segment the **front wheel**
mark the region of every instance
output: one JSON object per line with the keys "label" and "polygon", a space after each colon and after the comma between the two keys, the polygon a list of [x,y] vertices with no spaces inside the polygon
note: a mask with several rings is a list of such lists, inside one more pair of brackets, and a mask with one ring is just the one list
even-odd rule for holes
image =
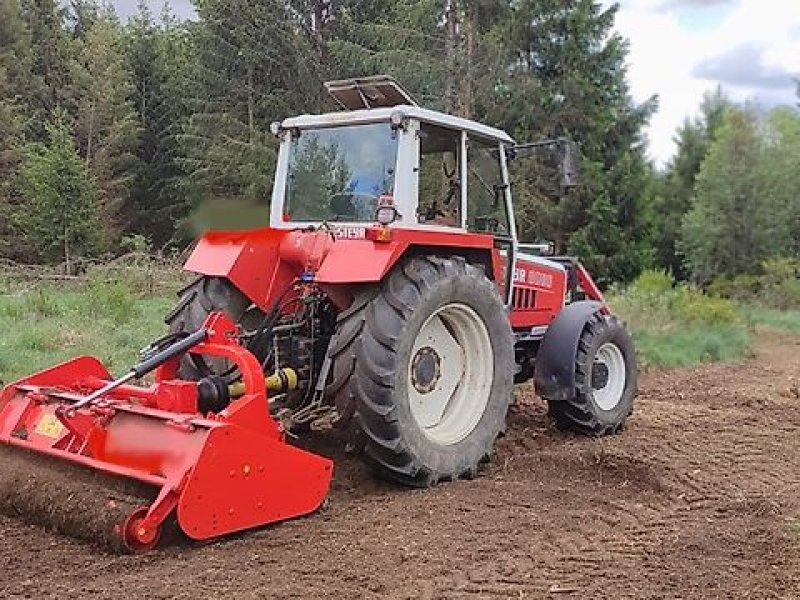
{"label": "front wheel", "polygon": [[586,325],[581,335],[575,359],[575,377],[576,391],[574,397],[568,400],[549,400],[549,411],[559,428],[597,436],[619,432],[632,411],[634,399],[637,393],[638,374],[633,340],[625,327],[615,316],[596,314]]}
{"label": "front wheel", "polygon": [[337,407],[345,412],[353,411],[365,454],[383,476],[412,486],[427,486],[443,480],[474,476],[480,463],[489,457],[499,432],[503,431],[513,386],[513,339],[506,312],[496,287],[481,270],[459,258],[424,257],[411,259],[393,270],[376,295],[357,308],[342,324],[358,323],[358,333],[344,351],[337,354],[333,361],[346,361],[349,380],[337,394]]}

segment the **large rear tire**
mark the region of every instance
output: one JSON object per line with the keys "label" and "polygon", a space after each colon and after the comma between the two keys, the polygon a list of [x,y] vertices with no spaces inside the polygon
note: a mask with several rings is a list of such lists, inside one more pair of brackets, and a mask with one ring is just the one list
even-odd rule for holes
{"label": "large rear tire", "polygon": [[[169,327],[169,333],[191,333],[200,329],[209,313],[219,311],[223,312],[236,323],[240,322],[251,303],[247,297],[225,278],[206,276],[200,276],[179,291],[179,302],[165,317],[165,322]],[[223,359],[215,359],[186,355],[182,360],[179,373],[182,378],[188,380],[198,380],[212,372],[219,374],[227,368],[227,362]]]}
{"label": "large rear tire", "polygon": [[504,430],[506,415],[513,391],[513,338],[506,311],[495,286],[480,269],[459,258],[419,257],[411,259],[394,268],[377,293],[357,297],[353,307],[340,318],[340,330],[331,346],[338,412],[354,414],[354,424],[360,435],[363,453],[382,476],[408,485],[422,487],[444,480],[474,477],[480,464],[490,457],[497,436]]}
{"label": "large rear tire", "polygon": [[550,414],[559,428],[594,436],[601,436],[619,432],[632,411],[638,388],[638,374],[634,344],[625,326],[616,317],[599,313],[594,315],[584,328],[579,341],[575,364],[576,394],[569,400],[548,401]]}

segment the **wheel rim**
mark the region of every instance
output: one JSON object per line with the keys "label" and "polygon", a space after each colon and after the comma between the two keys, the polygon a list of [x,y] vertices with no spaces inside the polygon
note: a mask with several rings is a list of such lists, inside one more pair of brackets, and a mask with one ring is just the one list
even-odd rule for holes
{"label": "wheel rim", "polygon": [[423,324],[413,345],[407,375],[410,406],[412,415],[426,436],[434,442],[444,445],[452,445],[466,438],[477,426],[488,404],[493,377],[494,361],[492,345],[486,326],[478,314],[465,304],[451,303],[439,308]]}
{"label": "wheel rim", "polygon": [[592,384],[594,401],[600,409],[607,411],[613,410],[620,403],[626,384],[627,376],[624,356],[617,345],[609,342],[602,345],[597,351],[592,370]]}

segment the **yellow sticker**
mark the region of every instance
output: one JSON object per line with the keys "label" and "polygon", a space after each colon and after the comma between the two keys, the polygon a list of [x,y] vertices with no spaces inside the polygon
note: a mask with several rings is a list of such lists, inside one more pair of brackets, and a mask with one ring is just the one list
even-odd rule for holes
{"label": "yellow sticker", "polygon": [[59,438],[64,430],[64,426],[54,414],[47,413],[43,416],[36,425],[35,432],[40,435],[55,439]]}

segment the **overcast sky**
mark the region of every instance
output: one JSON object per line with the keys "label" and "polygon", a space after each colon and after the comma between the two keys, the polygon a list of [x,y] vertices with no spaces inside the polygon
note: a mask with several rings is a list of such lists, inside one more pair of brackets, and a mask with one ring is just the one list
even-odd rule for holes
{"label": "overcast sky", "polygon": [[[673,134],[686,115],[695,114],[703,93],[720,85],[735,101],[756,98],[765,108],[781,104],[797,105],[795,78],[800,77],[800,0],[622,0],[616,29],[630,40],[629,77],[634,96],[640,101],[655,93],[660,96],[660,108],[648,131],[651,156],[662,163],[674,153]],[[611,0],[603,0],[604,4],[612,4]]]}
{"label": "overcast sky", "polygon": [[[662,164],[674,153],[673,135],[676,129],[687,115],[695,114],[703,93],[720,85],[737,101],[755,97],[765,106],[797,103],[793,78],[800,76],[800,0],[621,0],[616,29],[630,41],[629,76],[633,94],[639,102],[656,93],[660,98],[660,108],[648,130],[651,156]],[[187,17],[193,14],[190,0],[169,0],[177,15]],[[115,0],[120,16],[127,16],[136,11],[137,0]],[[164,0],[148,0],[156,15],[160,12]],[[600,0],[605,5],[613,4],[613,0]]]}

